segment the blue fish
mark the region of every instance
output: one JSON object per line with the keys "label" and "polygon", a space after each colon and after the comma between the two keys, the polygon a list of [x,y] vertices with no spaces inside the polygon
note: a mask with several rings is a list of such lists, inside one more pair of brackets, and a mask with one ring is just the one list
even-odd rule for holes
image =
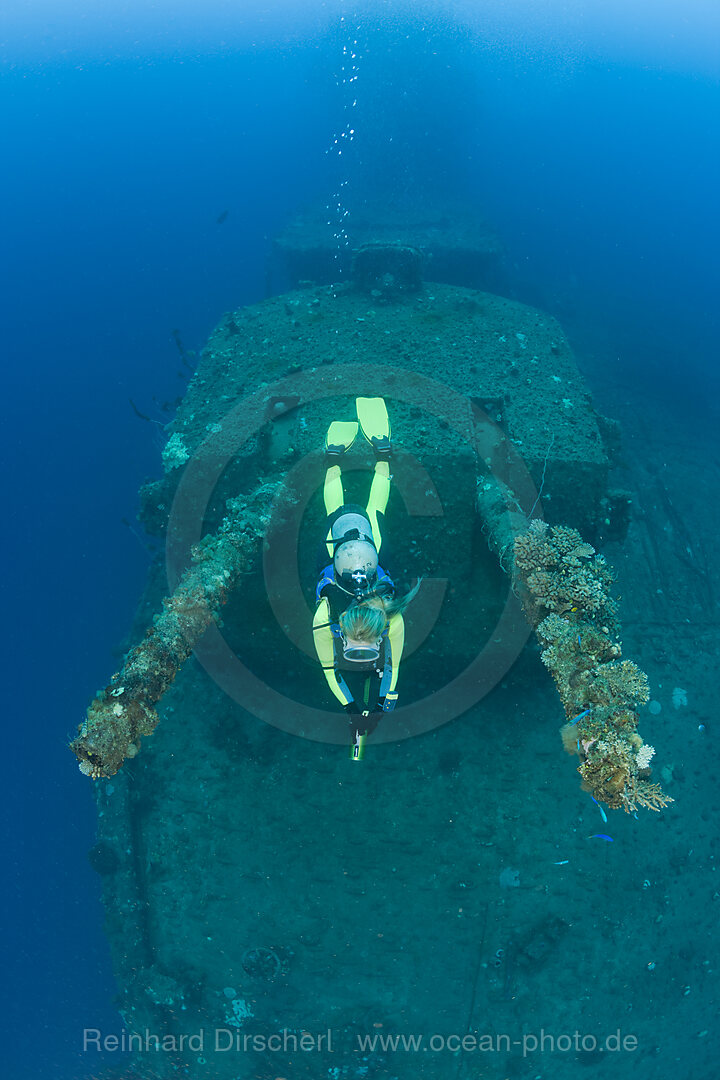
{"label": "blue fish", "polygon": [[606,834],[593,834],[587,838],[589,839],[598,838],[604,840],[608,842],[614,842],[613,838]]}
{"label": "blue fish", "polygon": [[577,723],[581,719],[590,713],[591,710],[588,708],[569,722],[571,725]]}
{"label": "blue fish", "polygon": [[592,801],[597,805],[601,815],[604,822],[607,823],[608,819],[603,807],[594,796],[591,796]]}

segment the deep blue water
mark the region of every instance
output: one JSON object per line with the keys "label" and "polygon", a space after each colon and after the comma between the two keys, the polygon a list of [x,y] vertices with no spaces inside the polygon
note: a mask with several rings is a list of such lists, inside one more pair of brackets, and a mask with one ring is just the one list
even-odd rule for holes
{"label": "deep blue water", "polygon": [[[84,1077],[77,1039],[78,1015],[97,1027],[113,1028],[113,986],[96,878],[85,858],[94,836],[94,803],[65,746],[94,690],[105,682],[129,625],[149,559],[141,539],[122,522],[134,520],[139,483],[158,472],[166,403],[182,393],[186,375],[170,332],[177,327],[187,348],[198,348],[223,310],[263,298],[269,240],[304,203],[330,197],[339,167],[325,151],[347,119],[345,94],[337,84],[341,5],[283,19],[220,7],[201,25],[190,6],[154,23],[133,13],[81,20],[79,11],[58,2],[52,13],[24,7],[8,17],[0,50],[4,102],[0,121],[4,412],[5,726],[9,738],[3,767],[6,889],[3,924],[8,938],[5,1075],[18,1079]],[[418,18],[383,4],[372,15],[343,8],[359,39],[355,152],[343,166],[356,188],[383,176],[388,186],[477,202],[507,247],[513,295],[556,313],[574,339],[619,374],[634,393],[668,399],[707,425],[718,389],[720,117],[719,72],[705,46],[712,15],[666,4],[656,31],[635,22],[536,25],[530,12],[468,29],[459,9]],[[154,422],[137,419],[129,399]]]}

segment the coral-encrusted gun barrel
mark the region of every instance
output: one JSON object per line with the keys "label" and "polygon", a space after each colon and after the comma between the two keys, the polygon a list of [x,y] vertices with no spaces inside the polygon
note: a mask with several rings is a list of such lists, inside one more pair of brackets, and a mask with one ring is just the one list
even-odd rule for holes
{"label": "coral-encrusted gun barrel", "polygon": [[560,731],[566,751],[578,757],[583,786],[598,802],[633,813],[639,806],[658,811],[672,801],[650,778],[650,752],[637,732],[638,708],[649,699],[647,676],[631,660],[623,660],[616,606],[610,591],[614,576],[603,558],[573,529],[561,526],[550,527],[536,519],[514,542],[514,570],[523,587],[525,607],[542,647],[542,660],[554,679],[566,712],[567,722]]}
{"label": "coral-encrusted gun barrel", "polygon": [[242,573],[250,569],[257,546],[267,523],[267,517],[261,513],[248,513],[247,502],[237,499],[215,536],[206,537],[193,553],[193,561],[185,572],[172,596],[164,601],[164,609],[148,630],[142,642],[129,653],[121,670],[91,704],[71,748],[79,759],[81,771],[95,779],[114,775],[126,759],[137,755],[141,738],[152,733],[158,722],[155,705],[162,697],[210,624],[216,621],[223,606]]}
{"label": "coral-encrusted gun barrel", "polygon": [[601,803],[630,812],[641,806],[658,812],[672,801],[651,778],[650,761],[654,752],[637,733],[637,708],[648,701],[648,678],[632,661],[623,660],[615,601],[610,596],[613,574],[605,562],[576,530],[562,526],[550,527],[539,518],[528,523],[509,489],[494,477],[484,477],[478,483],[478,508],[487,530],[489,543],[510,575],[541,646],[543,662],[555,681],[568,721],[560,731],[565,749],[580,759],[578,768],[584,787]]}

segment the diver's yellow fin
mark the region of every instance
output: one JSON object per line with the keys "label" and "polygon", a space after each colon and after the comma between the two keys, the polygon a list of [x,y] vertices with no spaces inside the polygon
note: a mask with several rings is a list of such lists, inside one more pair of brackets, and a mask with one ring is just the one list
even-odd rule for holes
{"label": "diver's yellow fin", "polygon": [[331,456],[341,456],[345,451],[351,447],[358,433],[358,423],[355,421],[333,421],[330,425],[326,436],[325,447],[326,453]]}
{"label": "diver's yellow fin", "polygon": [[371,443],[376,454],[380,458],[388,458],[391,452],[390,437],[390,423],[385,402],[382,397],[367,398],[357,397],[356,404],[358,419],[365,438]]}

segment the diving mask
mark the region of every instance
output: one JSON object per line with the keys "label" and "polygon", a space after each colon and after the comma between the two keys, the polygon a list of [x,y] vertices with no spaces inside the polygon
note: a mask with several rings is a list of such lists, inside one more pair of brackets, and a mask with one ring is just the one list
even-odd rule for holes
{"label": "diving mask", "polygon": [[378,639],[375,643],[354,640],[342,634],[343,648],[343,656],[345,660],[353,662],[364,663],[374,662],[379,659],[382,639]]}

